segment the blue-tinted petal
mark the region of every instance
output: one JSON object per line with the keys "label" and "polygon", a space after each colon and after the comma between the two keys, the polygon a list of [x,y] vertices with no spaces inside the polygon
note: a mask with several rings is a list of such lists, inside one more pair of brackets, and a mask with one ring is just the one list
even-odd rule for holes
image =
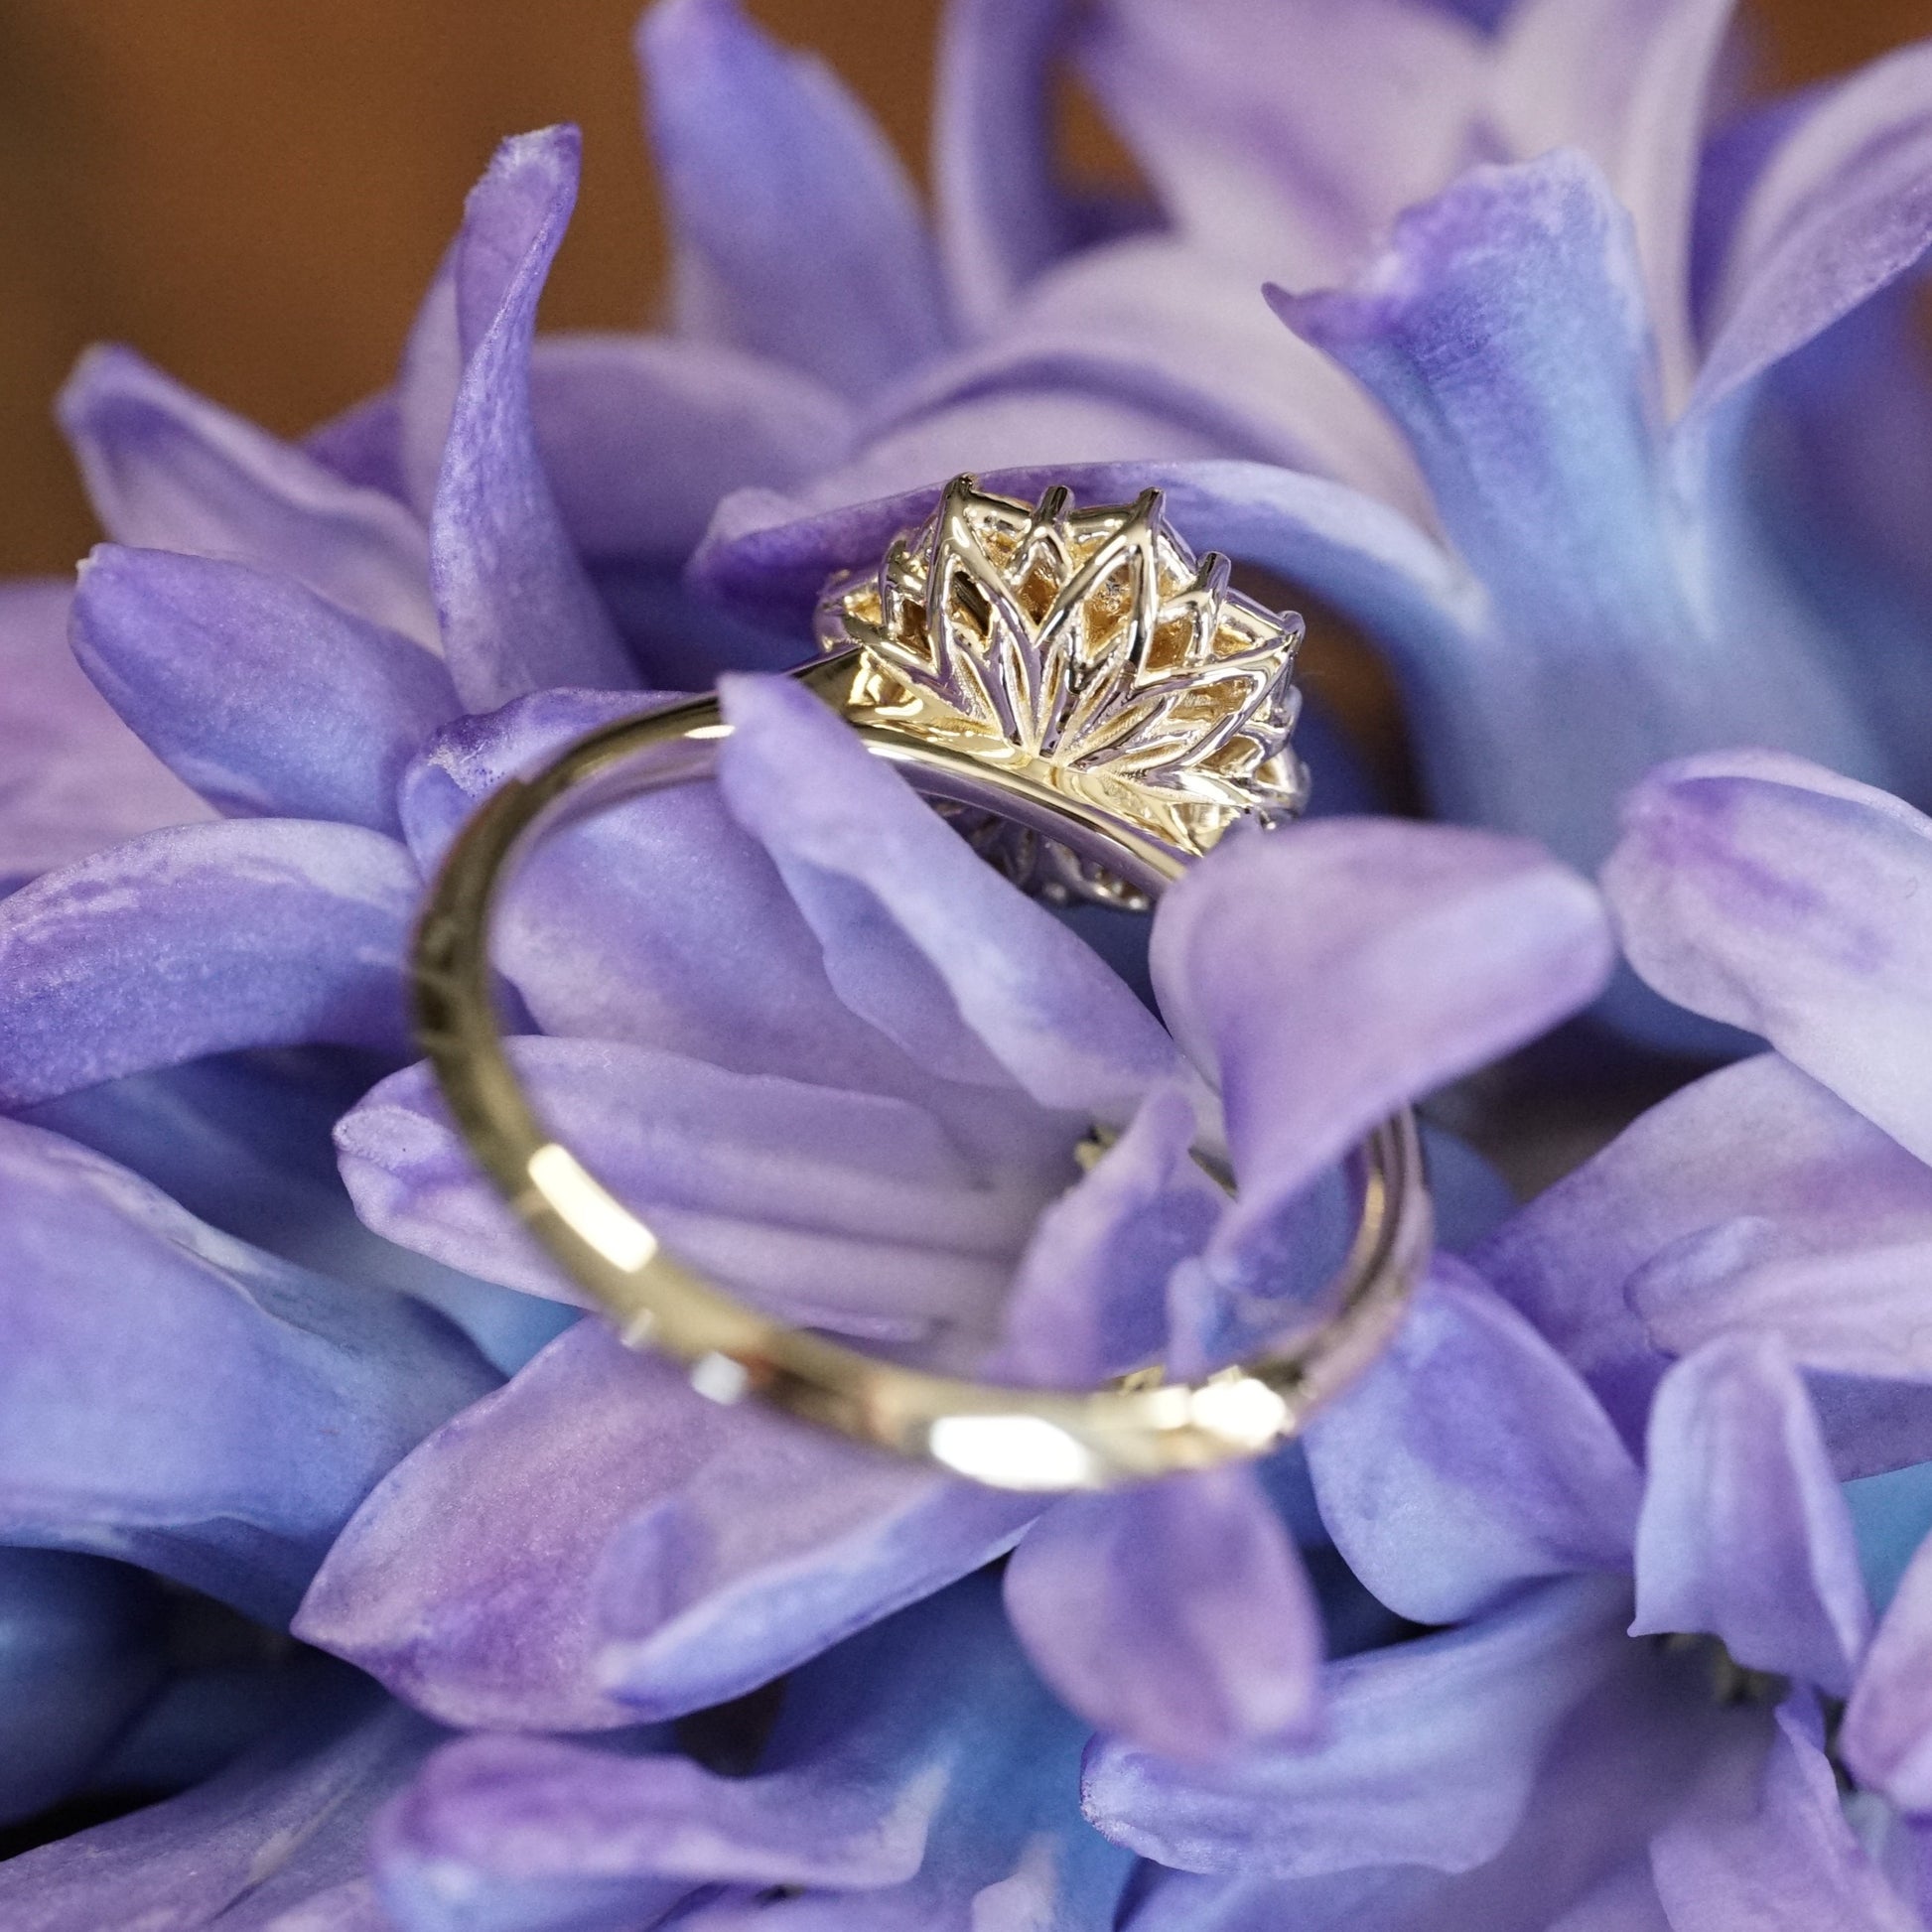
{"label": "blue-tinted petal", "polygon": [[0,1539],[128,1558],[272,1619],[286,1617],[324,1551],[377,1478],[426,1434],[496,1381],[479,1355],[440,1316],[386,1292],[342,1284],[277,1261],[202,1224],[122,1168],[46,1131],[6,1122],[0,1137],[0,1187],[5,1193],[0,1412]]}
{"label": "blue-tinted petal", "polygon": [[1822,1723],[1808,1694],[1781,1707],[1770,1742],[1743,1734],[1714,1754],[1689,1802],[1652,1842],[1652,1866],[1673,1932],[1815,1932],[1824,1925],[1853,1932],[1918,1932],[1920,1917],[1889,1885],[1847,1820],[1832,1765],[1822,1747]]}
{"label": "blue-tinted petal", "polygon": [[811,694],[792,681],[733,676],[721,688],[733,732],[721,755],[720,784],[733,815],[765,844],[824,948],[826,968],[845,1003],[912,1051],[934,1072],[980,1086],[1017,1082],[1043,1106],[1124,1120],[1150,1086],[1184,1073],[1173,1044],[1131,991],[1085,944],[998,876]]}
{"label": "blue-tinted petal", "polygon": [[234,1048],[324,1041],[405,1051],[401,964],[420,881],[406,851],[397,842],[362,828],[297,820],[252,820],[155,832],[49,876],[0,902],[0,1104],[17,1108],[108,1079]]}
{"label": "blue-tinted petal", "polygon": [[1648,1438],[1648,1476],[1636,1536],[1637,1612],[1632,1634],[1710,1633],[1719,1637],[1738,1664],[1806,1682],[1834,1696],[1845,1697],[1871,1625],[1850,1515],[1802,1382],[1775,1340],[1763,1337],[1711,1344],[1673,1367],[1656,1390]]}
{"label": "blue-tinted petal", "polygon": [[1587,1386],[1532,1328],[1469,1272],[1444,1257],[1380,1363],[1312,1425],[1308,1442],[1309,1464],[1324,1521],[1350,1566],[1383,1601],[1416,1621],[1444,1624],[1493,1604],[1527,1581],[1581,1571],[1628,1572],[1640,1488],[1637,1467]]}
{"label": "blue-tinted petal", "polygon": [[371,1290],[398,1290],[443,1311],[499,1370],[512,1373],[575,1316],[575,1311],[444,1267],[426,1256],[389,1242],[360,1222],[338,1173],[332,1129],[368,1086],[370,1070],[362,1056],[320,1052],[219,1056],[88,1088],[27,1110],[22,1117],[102,1153],[151,1181],[197,1218],[289,1262]]}
{"label": "blue-tinted petal", "polygon": [[650,127],[675,233],[678,311],[684,328],[792,364],[857,399],[943,347],[949,332],[934,255],[909,182],[888,143],[826,67],[771,43],[728,0],[660,0],[639,24],[638,48],[648,89]]}
{"label": "blue-tinted petal", "polygon": [[1901,800],[1796,758],[1743,750],[1685,759],[1651,774],[1622,805],[1623,837],[1602,874],[1626,955],[1651,986],[1685,1007],[1756,1034],[1922,1158],[1932,1157],[1932,1055],[1927,1046],[1932,1001],[1932,822]]}
{"label": "blue-tinted petal", "polygon": [[422,526],[402,505],[380,491],[347,483],[318,461],[194,394],[124,348],[94,349],[83,357],[61,398],[60,413],[97,512],[111,539],[127,545],[221,557],[288,577],[357,615],[435,647],[439,633],[428,582],[429,551]]}
{"label": "blue-tinted petal", "polygon": [[710,343],[631,335],[584,333],[546,336],[533,345],[530,396],[544,465],[570,541],[586,558],[681,562],[702,536],[719,499],[743,486],[788,487],[842,460],[852,440],[851,410],[839,397],[799,371]]}
{"label": "blue-tinted petal", "polygon": [[[196,1932],[214,1923],[248,1932],[291,1923],[319,1932],[371,1932],[379,1921],[339,1915],[352,1901],[334,1896],[360,1873],[370,1819],[434,1743],[438,1733],[428,1722],[375,1696],[346,1672],[317,1673],[300,1716],[217,1777],[186,1793],[42,1847],[0,1865],[0,1913],[12,1932],[98,1932],[106,1928],[142,1928],[142,1932]],[[335,1916],[283,1919],[282,1915],[324,1900]]]}
{"label": "blue-tinted petal", "polygon": [[1103,1731],[1169,1757],[1202,1760],[1313,1727],[1322,1644],[1320,1616],[1288,1532],[1252,1469],[1240,1467],[1175,1477],[1114,1493],[1063,1497],[1030,1530],[1007,1567],[1007,1608],[1033,1660],[1066,1703]]}
{"label": "blue-tinted petal", "polygon": [[1494,1857],[1513,1835],[1535,1792],[1539,1762],[1577,1705],[1627,1661],[1627,1585],[1607,1580],[1571,1580],[1534,1588],[1476,1624],[1342,1660],[1324,1672],[1325,1739],[1311,1746],[1254,1750],[1213,1769],[1182,1766],[1127,1746],[1103,1743],[1089,1756],[1084,1790],[1087,1814],[1110,1836],[1162,1863],[1191,1870],[1307,1878],[1363,1865],[1412,1863],[1464,1872]]}
{"label": "blue-tinted petal", "polygon": [[627,1352],[601,1322],[585,1321],[555,1342],[496,1397],[475,1407],[398,1467],[337,1543],[297,1620],[304,1637],[357,1661],[414,1702],[453,1723],[512,1727],[607,1728],[699,1709],[738,1696],[984,1563],[1012,1542],[1038,1504],[914,1470],[759,1410],[711,1404],[665,1361]]}
{"label": "blue-tinted petal", "polygon": [[1074,245],[1076,215],[1056,176],[1053,79],[1070,10],[1061,0],[955,0],[944,12],[933,116],[932,170],[940,241],[953,309],[970,327],[989,328],[1021,288]]}
{"label": "blue-tinted petal", "polygon": [[70,585],[53,580],[21,580],[0,587],[0,896],[39,875],[145,831],[209,817],[207,805],[175,777],[124,725],[76,666],[67,640]]}
{"label": "blue-tinted petal", "polygon": [[0,1823],[14,1823],[69,1795],[159,1687],[163,1671],[158,1590],[139,1572],[97,1558],[44,1549],[0,1549]]}
{"label": "blue-tinted petal", "polygon": [[467,706],[478,711],[550,684],[622,689],[635,675],[567,539],[538,450],[531,414],[530,355],[538,299],[575,202],[580,142],[574,129],[556,128],[506,141],[469,199],[455,265],[455,303],[465,364],[450,423],[431,522],[431,574],[452,677]]}
{"label": "blue-tinted petal", "polygon": [[[1433,666],[1413,654],[1397,659],[1406,687],[1444,685],[1417,732],[1435,803],[1452,815],[1536,833],[1574,863],[1594,864],[1609,846],[1615,795],[1656,760],[1726,741],[1784,745],[1867,773],[1882,765],[1875,736],[1837,672],[1833,644],[1792,606],[1773,560],[1729,496],[1686,504],[1672,499],[1662,461],[1648,320],[1628,217],[1593,164],[1565,151],[1519,167],[1478,169],[1398,223],[1391,252],[1351,292],[1276,299],[1284,318],[1363,379],[1401,421],[1431,482],[1446,527],[1488,593],[1489,648],[1459,651]],[[1589,734],[1550,730],[1551,718],[1587,718]],[[1685,540],[1687,513],[1705,534],[1695,550]]]}
{"label": "blue-tinted petal", "polygon": [[1799,115],[1760,171],[1730,232],[1726,259],[1713,298],[1710,350],[1698,382],[1694,411],[1711,413],[1743,384],[1812,339],[1915,264],[1932,242],[1932,46],[1902,49],[1834,86]]}
{"label": "blue-tinted petal", "polygon": [[73,648],[88,675],[124,718],[177,774],[224,812],[237,815],[328,819],[398,832],[395,792],[402,769],[423,739],[457,710],[456,696],[442,662],[417,642],[353,616],[289,580],[223,561],[103,545],[83,564],[72,615]]}
{"label": "blue-tinted petal", "polygon": [[1599,901],[1584,882],[1528,844],[1463,830],[1376,820],[1324,819],[1282,833],[1231,837],[1168,894],[1156,916],[1151,962],[1163,1013],[1192,1061],[1218,1077],[1241,1197],[1216,1237],[1215,1255],[1238,1265],[1240,1245],[1259,1236],[1292,1198],[1382,1117],[1553,1026],[1595,996],[1610,970],[1610,935]]}
{"label": "blue-tinted petal", "polygon": [[[806,1666],[787,1684],[781,1715],[752,1776],[723,1778],[675,1755],[594,1750],[548,1739],[474,1738],[440,1752],[386,1819],[376,1847],[385,1897],[406,1926],[523,1922],[632,1927],[688,1886],[780,1886],[826,1895],[864,1925],[888,1888],[913,1894],[929,1912],[971,1896],[971,1878],[999,1877],[1026,1826],[1057,1823],[1062,1836],[1089,1836],[1071,1802],[1081,1728],[1046,1699],[1002,1627],[995,1590],[976,1580],[897,1617]],[[1127,1861],[1103,1849],[1116,1887]]]}
{"label": "blue-tinted petal", "polygon": [[[1059,1173],[979,1172],[930,1113],[905,1100],[719,1068],[697,1060],[617,1042],[526,1037],[513,1041],[513,1057],[544,1123],[651,1226],[679,1258],[800,1324],[907,1340],[953,1326],[986,1342],[1021,1246]],[[383,1082],[337,1129],[345,1175],[364,1220],[384,1234],[455,1267],[534,1293],[576,1301],[580,1295],[543,1260],[448,1123],[426,1069],[416,1067]]]}

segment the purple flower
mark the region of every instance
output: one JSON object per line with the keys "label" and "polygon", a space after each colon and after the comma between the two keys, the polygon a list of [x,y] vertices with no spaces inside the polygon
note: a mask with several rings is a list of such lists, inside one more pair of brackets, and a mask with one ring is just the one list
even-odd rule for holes
{"label": "purple flower", "polygon": [[1495,1232],[1472,1256],[1485,1281],[1448,1265],[1386,1361],[1312,1433],[1309,1460],[1324,1519],[1351,1566],[1387,1604],[1441,1633],[1330,1666],[1330,1736],[1313,1750],[1274,1747],[1201,1774],[1125,1745],[1101,1748],[1089,1768],[1089,1811],[1123,1842],[1185,1872],[1155,1890],[1141,1925],[1545,1925],[1569,1912],[1690,1931],[1770,1923],[1910,1927],[1931,1904],[1915,1850],[1932,1812],[1924,1681],[1932,1640],[1925,1266],[1932,1202],[1925,1116],[1932,824],[1898,800],[1783,755],[1715,754],[1661,769],[1632,795],[1604,881],[1629,957],[1656,989],[1711,1018],[1763,1035],[1776,1049],[1689,1086]]}

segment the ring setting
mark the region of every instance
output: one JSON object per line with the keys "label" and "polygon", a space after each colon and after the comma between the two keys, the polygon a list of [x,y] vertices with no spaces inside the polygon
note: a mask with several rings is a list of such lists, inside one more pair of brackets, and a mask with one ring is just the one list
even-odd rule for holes
{"label": "ring setting", "polygon": [[[832,579],[817,608],[821,657],[795,674],[1010,877],[1047,898],[1145,907],[1240,822],[1273,826],[1301,809],[1308,779],[1289,742],[1300,701],[1293,674],[1303,628],[1231,590],[1225,560],[1191,554],[1151,490],[1131,504],[1078,509],[1062,485],[1029,505],[957,478],[923,526],[896,536],[877,567]],[[507,781],[481,805],[447,853],[419,925],[412,967],[416,1033],[467,1146],[531,1234],[617,1324],[624,1340],[681,1359],[699,1391],[720,1402],[757,1399],[823,1428],[1001,1488],[1049,1492],[1117,1485],[1268,1454],[1380,1354],[1427,1263],[1434,1231],[1417,1123],[1406,1109],[1374,1129],[1347,1160],[1357,1225],[1318,1321],[1302,1320],[1243,1361],[1189,1381],[1143,1370],[1091,1391],[1000,1386],[886,1359],[772,1318],[682,1264],[540,1121],[505,1047],[489,952],[490,918],[519,863],[547,836],[627,799],[710,777],[731,727],[714,695],[621,721],[576,741],[533,776]]]}
{"label": "ring setting", "polygon": [[[833,578],[818,605],[815,627],[821,650],[842,660],[851,652],[851,679],[838,700],[848,717],[959,749],[984,762],[1034,772],[1132,824],[1182,861],[1200,857],[1237,821],[1275,822],[1299,814],[1309,778],[1290,742],[1302,701],[1293,674],[1304,627],[1299,617],[1279,617],[1230,588],[1228,560],[1211,552],[1197,560],[1166,519],[1160,491],[1148,490],[1131,505],[1076,509],[1066,485],[1049,486],[1035,505],[983,491],[964,476],[954,479],[924,526],[894,540],[878,568]],[[948,813],[982,853],[1024,888],[1056,902],[1076,897],[1131,904],[1140,895],[1080,862],[1063,843],[1008,833],[1008,818],[956,808]]]}

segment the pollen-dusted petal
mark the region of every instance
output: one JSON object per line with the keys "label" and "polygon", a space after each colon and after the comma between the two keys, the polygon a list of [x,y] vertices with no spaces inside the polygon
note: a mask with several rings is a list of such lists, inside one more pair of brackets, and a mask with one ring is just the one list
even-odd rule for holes
{"label": "pollen-dusted petal", "polygon": [[456,396],[431,518],[431,575],[452,677],[468,708],[482,711],[543,686],[621,688],[635,684],[634,672],[565,533],[538,450],[531,413],[530,358],[538,300],[576,200],[580,144],[575,128],[554,128],[506,141],[470,197],[456,252],[454,298],[465,366]]}
{"label": "pollen-dusted petal", "polygon": [[409,1036],[403,1007],[403,962],[420,880],[401,844],[360,827],[265,818],[156,831],[38,880],[0,904],[0,1104],[17,1108],[105,1080],[235,1048],[324,1041],[406,1052]]}
{"label": "pollen-dusted petal", "polygon": [[459,707],[443,661],[415,641],[351,615],[291,580],[211,558],[98,546],[82,567],[73,607],[73,648],[84,669],[124,718],[181,778],[229,815],[332,819],[393,834],[400,831],[395,794],[402,769],[419,745]]}
{"label": "pollen-dusted petal", "polygon": [[95,348],[82,358],[60,398],[60,416],[102,523],[115,542],[223,558],[284,575],[361,617],[438,648],[439,630],[428,583],[429,550],[423,526],[404,506],[378,490],[349,484],[311,456],[207,401],[123,348]]}

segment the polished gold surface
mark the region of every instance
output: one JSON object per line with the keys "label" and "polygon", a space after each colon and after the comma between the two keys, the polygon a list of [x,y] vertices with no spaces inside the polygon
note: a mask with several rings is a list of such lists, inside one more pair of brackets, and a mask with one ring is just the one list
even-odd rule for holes
{"label": "polished gold surface", "polygon": [[[1361,1219],[1319,1324],[1241,1364],[1188,1383],[1134,1378],[1102,1391],[1064,1392],[977,1383],[889,1362],[779,1322],[724,1293],[668,1256],[647,1224],[617,1199],[541,1123],[510,1062],[494,1008],[488,939],[492,913],[520,858],[545,836],[640,793],[708,777],[730,729],[709,697],[615,725],[577,742],[534,778],[503,785],[475,815],[448,855],[418,933],[414,987],[418,1032],[461,1132],[508,1201],[553,1258],[611,1313],[627,1342],[664,1351],[688,1365],[694,1386],[716,1401],[756,1398],[844,1435],[1002,1488],[1042,1491],[1104,1487],[1260,1455],[1295,1434],[1311,1412],[1367,1364],[1383,1344],[1428,1257],[1432,1226],[1416,1129],[1407,1113],[1379,1127],[1352,1159]],[[851,721],[864,744],[936,801],[1003,812],[1070,844],[1082,858],[1155,897],[1185,864],[1162,839],[1119,815],[1089,774],[1035,757],[1000,763],[879,718],[860,703]],[[803,676],[826,701],[846,710],[866,673],[857,651],[815,665]]]}
{"label": "polished gold surface", "polygon": [[[896,537],[879,568],[834,579],[818,606],[816,632],[828,652],[858,651],[858,667],[841,694],[846,714],[1005,768],[1058,775],[1182,861],[1203,855],[1240,818],[1290,818],[1303,807],[1308,779],[1289,743],[1301,702],[1293,679],[1303,621],[1275,615],[1230,589],[1228,560],[1212,553],[1197,560],[1165,519],[1158,489],[1130,504],[1078,508],[1064,485],[1049,487],[1036,505],[980,490],[964,476],[953,479],[926,524]],[[1023,884],[1057,897],[1082,881],[985,841],[975,842]]]}

